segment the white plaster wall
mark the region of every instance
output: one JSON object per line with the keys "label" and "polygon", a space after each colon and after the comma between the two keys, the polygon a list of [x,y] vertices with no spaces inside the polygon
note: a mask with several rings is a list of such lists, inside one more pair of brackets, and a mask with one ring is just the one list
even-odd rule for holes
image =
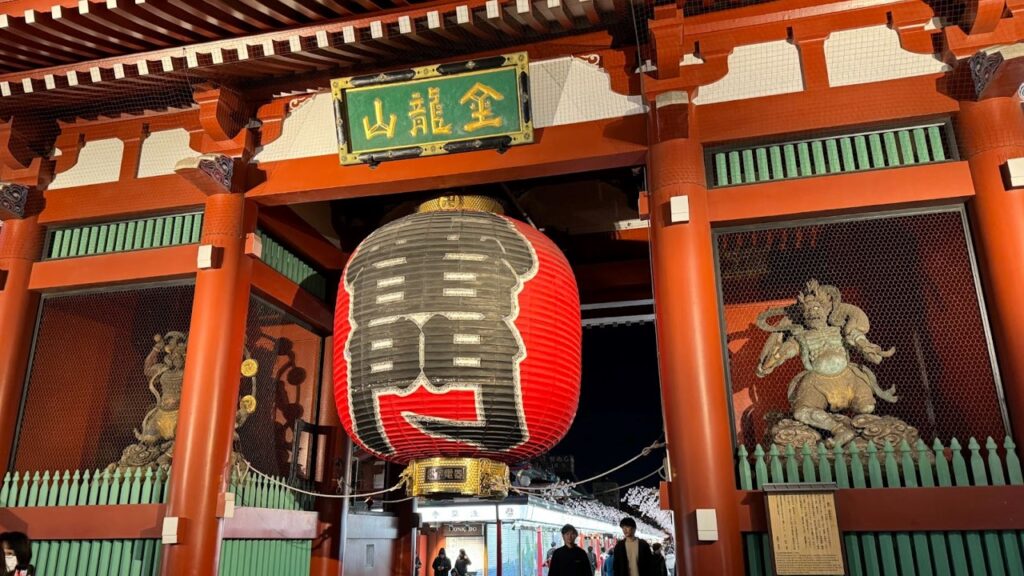
{"label": "white plaster wall", "polygon": [[338,153],[338,144],[335,129],[335,122],[331,94],[326,92],[316,94],[295,109],[289,112],[283,121],[283,129],[279,138],[261,149],[254,158],[254,162],[270,162],[288,159],[318,156]]}
{"label": "white plaster wall", "polygon": [[189,147],[190,136],[187,130],[180,128],[176,129],[154,132],[145,139],[142,145],[137,177],[142,178],[164,175],[173,174],[176,163],[182,159],[199,155]]}
{"label": "white plaster wall", "polygon": [[[530,78],[533,116],[535,128],[591,121],[644,113],[643,97],[624,96],[612,91],[610,76],[597,64],[573,56],[530,63]],[[331,93],[318,93],[285,117],[281,136],[258,152],[253,162],[268,162],[338,153]]]}
{"label": "white plaster wall", "polygon": [[802,91],[804,88],[798,48],[787,41],[783,40],[736,47],[728,58],[728,73],[722,79],[700,88],[694,101],[697,105],[761,97]]}
{"label": "white plaster wall", "polygon": [[625,96],[612,91],[610,75],[597,64],[574,56],[530,63],[530,82],[534,128],[578,123],[645,113],[642,96]]}
{"label": "white plaster wall", "polygon": [[830,86],[842,86],[883,81],[947,71],[949,67],[932,55],[918,54],[904,50],[900,45],[898,33],[884,25],[833,32],[824,44]]}
{"label": "white plaster wall", "polygon": [[70,169],[56,176],[49,186],[49,190],[90,185],[118,181],[124,150],[124,144],[120,139],[112,138],[86,143],[79,152],[78,162]]}

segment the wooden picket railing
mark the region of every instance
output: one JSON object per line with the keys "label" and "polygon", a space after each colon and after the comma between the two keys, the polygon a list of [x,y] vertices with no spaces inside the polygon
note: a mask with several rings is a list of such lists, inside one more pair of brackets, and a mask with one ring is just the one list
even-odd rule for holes
{"label": "wooden picket railing", "polygon": [[239,482],[237,476],[233,476],[230,489],[235,495],[235,505],[239,506],[293,510],[313,510],[315,502],[314,497],[287,489],[283,484],[309,491],[313,491],[313,483],[306,481],[289,481],[282,477],[277,477],[272,481],[264,477],[254,474],[248,474],[244,480]]}
{"label": "wooden picket railing", "polygon": [[[1001,447],[990,437],[983,447],[971,437],[965,457],[961,444],[953,438],[948,447],[936,440],[930,448],[920,440],[913,448],[904,442],[896,448],[887,443],[880,449],[871,444],[864,452],[853,446],[829,450],[820,444],[813,448],[807,445],[799,452],[791,448],[781,451],[774,446],[766,453],[759,444],[751,455],[742,445],[738,451],[738,477],[741,490],[757,490],[767,483],[835,482],[839,488],[896,488],[1024,485],[1024,477],[1013,440],[1006,438]],[[976,576],[1024,574],[1024,531],[870,532],[847,533],[843,536],[850,576],[922,576],[941,575]],[[771,547],[767,533],[752,533],[744,535],[748,575],[772,575]]]}
{"label": "wooden picket railing", "polygon": [[[167,472],[147,470],[123,474],[119,471],[66,471],[60,472],[6,473],[0,486],[0,507],[112,505],[127,504],[154,504],[166,502]],[[284,478],[276,478],[272,481],[259,475],[249,474],[241,481],[234,475],[229,489],[236,494],[235,506],[241,506],[293,510],[312,510],[314,502],[312,497],[289,490],[282,485],[290,483]],[[308,491],[311,487],[310,483],[299,481],[290,484]]]}
{"label": "wooden picket railing", "polygon": [[882,169],[896,167],[944,162],[956,158],[956,151],[945,123],[938,123],[872,131],[754,145],[729,145],[711,148],[706,152],[708,165],[713,168],[708,180],[710,188]]}
{"label": "wooden picket railing", "polygon": [[269,266],[308,291],[321,300],[325,299],[327,287],[326,278],[301,258],[263,230],[257,230],[257,234],[260,238],[262,245],[262,254],[261,259]]}
{"label": "wooden picket railing", "polygon": [[[0,485],[0,508],[93,506],[158,504],[165,503],[168,473],[149,470],[124,474],[97,470],[81,472],[7,473]],[[140,538],[111,540],[33,540],[33,562],[39,574],[54,575],[96,575],[155,576],[159,572],[161,545],[159,539]],[[310,540],[224,540],[220,573],[224,575],[268,576],[308,573],[311,548]],[[290,491],[282,485],[286,479],[269,480],[253,473],[240,480],[232,478],[231,489],[236,495],[236,506],[288,510],[312,510],[313,498]]]}
{"label": "wooden picket railing", "polygon": [[164,503],[167,477],[166,473],[148,470],[144,473],[139,470],[132,474],[123,474],[119,471],[109,472],[98,470],[81,472],[77,470],[73,472],[66,471],[51,473],[47,471],[30,473],[8,472],[0,485],[0,507],[69,506]]}
{"label": "wooden picket railing", "polygon": [[203,214],[199,212],[66,227],[52,228],[47,232],[47,248],[44,254],[44,259],[69,258],[199,243],[203,219]]}

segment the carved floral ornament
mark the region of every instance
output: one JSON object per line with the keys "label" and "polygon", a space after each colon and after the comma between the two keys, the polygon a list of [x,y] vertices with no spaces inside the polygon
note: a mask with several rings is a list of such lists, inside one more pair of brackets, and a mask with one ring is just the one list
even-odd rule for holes
{"label": "carved floral ornament", "polygon": [[29,192],[29,187],[21,184],[9,183],[0,182],[0,219],[15,218],[19,219],[25,217],[25,209]]}

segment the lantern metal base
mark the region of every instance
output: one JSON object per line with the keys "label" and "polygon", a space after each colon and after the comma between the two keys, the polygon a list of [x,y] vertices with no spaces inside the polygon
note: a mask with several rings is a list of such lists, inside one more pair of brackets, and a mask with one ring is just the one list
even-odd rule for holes
{"label": "lantern metal base", "polygon": [[407,493],[411,496],[447,496],[458,495],[500,499],[507,497],[510,487],[509,470],[506,464],[483,458],[468,458],[436,457],[416,460],[409,463],[403,474],[407,480]]}

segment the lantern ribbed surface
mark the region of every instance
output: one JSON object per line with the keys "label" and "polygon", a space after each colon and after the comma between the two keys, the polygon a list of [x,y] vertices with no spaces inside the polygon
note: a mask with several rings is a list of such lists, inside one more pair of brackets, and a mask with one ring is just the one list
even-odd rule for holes
{"label": "lantern ribbed surface", "polygon": [[349,260],[339,292],[335,316],[334,363],[335,398],[344,427],[359,445],[379,457],[400,463],[437,456],[465,456],[519,462],[546,452],[565,435],[575,414],[579,398],[581,327],[577,286],[569,264],[558,248],[543,234],[521,222],[486,212],[438,211],[411,215],[383,226],[363,241]]}

